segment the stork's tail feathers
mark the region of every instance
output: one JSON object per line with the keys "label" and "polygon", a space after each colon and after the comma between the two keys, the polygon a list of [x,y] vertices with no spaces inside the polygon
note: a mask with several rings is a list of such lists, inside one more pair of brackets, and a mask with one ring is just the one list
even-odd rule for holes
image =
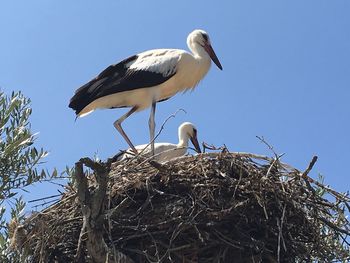
{"label": "stork's tail feathers", "polygon": [[92,81],[90,81],[90,82],[84,85],[77,90],[74,95],[70,100],[69,104],[69,108],[73,109],[78,117],[82,117],[82,115],[85,115],[89,112],[82,112],[85,107],[91,102],[91,97],[89,93],[89,89],[92,83]]}
{"label": "stork's tail feathers", "polygon": [[69,106],[68,104],[69,108],[70,108],[74,110],[77,116],[76,115],[76,119],[78,117],[81,110],[82,110],[81,107],[78,107],[78,103],[77,102],[73,100],[74,96],[70,101]]}

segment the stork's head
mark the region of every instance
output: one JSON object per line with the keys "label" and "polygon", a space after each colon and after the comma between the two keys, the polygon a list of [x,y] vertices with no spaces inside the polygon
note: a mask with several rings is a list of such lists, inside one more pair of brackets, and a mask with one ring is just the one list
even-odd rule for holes
{"label": "stork's head", "polygon": [[178,130],[179,134],[179,140],[182,141],[184,140],[187,141],[190,139],[196,151],[196,152],[201,153],[201,149],[198,142],[197,135],[197,130],[193,124],[189,122],[185,122],[180,125]]}
{"label": "stork's head", "polygon": [[189,47],[193,52],[197,52],[201,49],[202,49],[209,55],[212,60],[217,66],[218,68],[222,70],[222,66],[213,49],[211,43],[209,36],[204,30],[203,30],[198,29],[193,31],[189,34],[187,39],[187,43]]}

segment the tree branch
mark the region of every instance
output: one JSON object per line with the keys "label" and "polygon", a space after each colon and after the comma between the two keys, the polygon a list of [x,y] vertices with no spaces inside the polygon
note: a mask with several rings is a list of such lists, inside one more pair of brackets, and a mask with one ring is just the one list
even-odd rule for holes
{"label": "tree branch", "polygon": [[[94,262],[101,263],[109,262],[113,257],[114,252],[114,258],[117,258],[119,263],[131,263],[133,261],[120,252],[110,250],[103,237],[104,215],[104,204],[106,193],[110,166],[99,162],[95,162],[88,158],[81,158],[75,165],[75,171],[74,175],[77,183],[77,195],[81,206],[83,217],[83,224],[79,238],[77,250],[75,257],[76,262],[83,262],[84,260],[81,252],[82,250],[82,239],[85,234],[87,234],[87,239],[86,243],[88,251]],[[97,184],[97,188],[92,191],[89,190],[88,182],[83,170],[83,165],[93,169]]]}

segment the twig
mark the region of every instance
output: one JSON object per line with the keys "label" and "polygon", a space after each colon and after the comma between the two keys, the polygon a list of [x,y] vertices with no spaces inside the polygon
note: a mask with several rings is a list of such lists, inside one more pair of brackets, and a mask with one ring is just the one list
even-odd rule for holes
{"label": "twig", "polygon": [[280,221],[279,220],[277,217],[277,223],[279,230],[278,239],[277,256],[277,262],[280,262],[280,248],[281,240],[282,240],[284,251],[287,251],[283,237],[283,233],[282,228],[283,230],[284,219],[286,207],[286,204],[284,204],[282,213]]}
{"label": "twig", "polygon": [[58,194],[50,196],[42,198],[41,198],[30,200],[29,199],[28,203],[36,202],[49,199],[57,197],[62,196],[62,194]]}
{"label": "twig", "polygon": [[344,229],[340,228],[333,223],[321,217],[316,218],[321,221],[327,225],[328,226],[337,231],[347,235],[350,236],[350,231],[348,231]]}
{"label": "twig", "polygon": [[256,136],[256,138],[257,138],[264,144],[268,147],[275,156],[276,159],[278,159],[283,155],[285,154],[279,155],[277,154],[274,149],[273,146],[272,146],[265,140],[263,136]]}
{"label": "twig", "polygon": [[313,156],[312,160],[310,161],[309,165],[306,170],[302,173],[302,177],[307,178],[307,176],[312,169],[316,162],[318,158],[317,156]]}
{"label": "twig", "polygon": [[[314,184],[319,187],[325,190],[337,198],[341,200],[346,202],[350,202],[350,198],[346,196],[335,191],[329,187],[324,185],[308,176],[309,173],[312,169],[318,158],[317,156],[314,156],[310,162],[308,167],[307,168],[304,172],[300,174],[300,176],[309,182]],[[315,193],[314,189],[313,192]],[[349,204],[344,203],[347,205]]]}

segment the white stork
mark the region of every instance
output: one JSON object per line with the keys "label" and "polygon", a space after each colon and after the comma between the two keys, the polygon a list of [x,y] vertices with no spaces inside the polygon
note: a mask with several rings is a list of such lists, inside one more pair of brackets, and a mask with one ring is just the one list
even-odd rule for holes
{"label": "white stork", "polygon": [[[186,154],[188,147],[189,141],[190,139],[192,143],[196,152],[201,153],[201,150],[198,142],[197,135],[197,130],[193,124],[189,122],[184,122],[179,126],[178,131],[178,140],[179,140],[177,144],[167,143],[154,143],[154,160],[159,161],[157,162],[163,163],[178,157],[180,157]],[[149,144],[139,145],[135,146],[136,150],[144,157],[151,157],[152,150]],[[135,154],[131,148],[124,152],[117,157],[118,160],[123,160],[135,156]]]}
{"label": "white stork", "polygon": [[116,64],[109,66],[96,77],[78,89],[70,100],[69,107],[76,111],[77,117],[82,117],[99,108],[115,108],[132,107],[127,113],[114,122],[114,126],[124,138],[135,153],[137,152],[134,146],[122,128],[121,124],[127,118],[135,112],[140,111],[152,106],[149,122],[150,136],[152,144],[152,151],[154,154],[154,134],[155,126],[154,119],[156,103],[168,99],[177,93],[195,87],[208,71],[211,64],[211,59],[222,71],[222,67],[212,47],[208,34],[202,30],[195,30],[187,36],[187,44],[192,54],[184,50],[174,49],[158,49],[146,51],[130,57]]}

